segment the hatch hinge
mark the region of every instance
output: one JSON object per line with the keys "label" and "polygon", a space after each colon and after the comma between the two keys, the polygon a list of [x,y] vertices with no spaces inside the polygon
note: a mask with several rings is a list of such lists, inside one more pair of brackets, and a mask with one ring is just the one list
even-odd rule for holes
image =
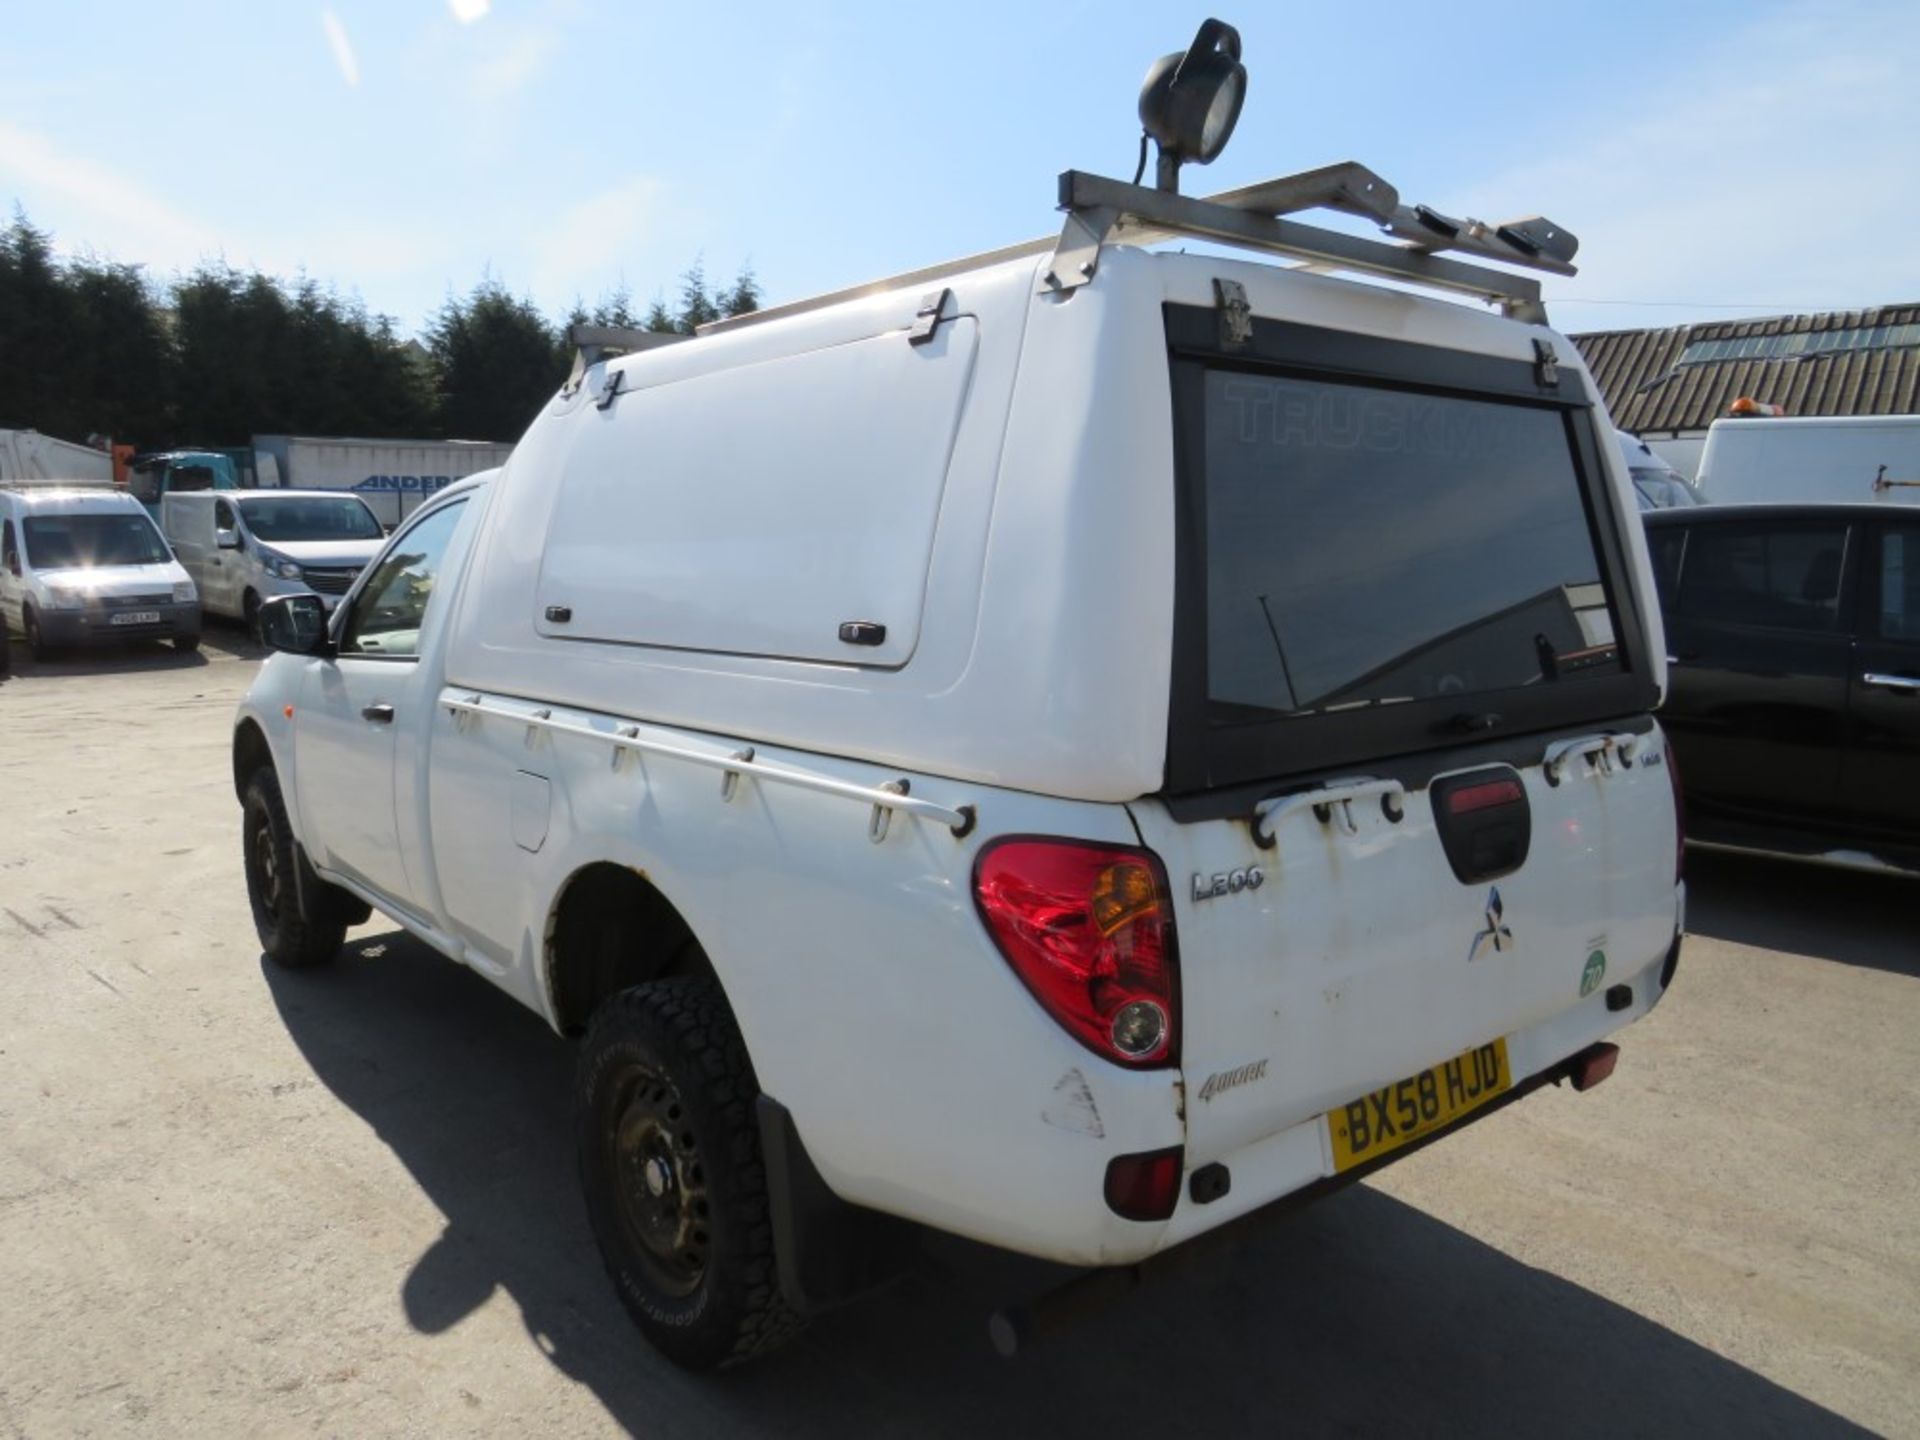
{"label": "hatch hinge", "polygon": [[1238,281],[1216,277],[1212,282],[1220,315],[1220,344],[1225,351],[1245,348],[1252,340],[1253,328],[1250,304],[1243,284]]}
{"label": "hatch hinge", "polygon": [[1537,383],[1544,388],[1557,388],[1559,384],[1559,372],[1557,354],[1551,341],[1536,337],[1532,342],[1535,356],[1535,372]]}
{"label": "hatch hinge", "polygon": [[610,409],[623,391],[624,371],[615,371],[608,372],[602,391],[596,402],[597,408],[604,411]]}
{"label": "hatch hinge", "polygon": [[936,292],[929,292],[924,296],[908,334],[909,344],[922,345],[930,342],[934,337],[940,324],[945,317],[944,312],[952,293],[950,288],[943,288]]}

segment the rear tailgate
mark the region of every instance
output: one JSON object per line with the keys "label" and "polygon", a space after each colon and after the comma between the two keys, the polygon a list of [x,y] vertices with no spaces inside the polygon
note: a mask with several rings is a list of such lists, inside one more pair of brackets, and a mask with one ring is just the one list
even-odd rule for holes
{"label": "rear tailgate", "polygon": [[[1392,1093],[1417,1134],[1447,1122],[1449,1081],[1463,1105],[1564,1057],[1542,1049],[1583,1044],[1611,1027],[1604,989],[1665,956],[1675,924],[1675,819],[1663,741],[1651,725],[1661,661],[1630,490],[1584,370],[1534,362],[1552,346],[1526,326],[1460,328],[1466,350],[1267,319],[1257,302],[1251,340],[1224,347],[1217,316],[1203,306],[1166,306],[1175,429],[1176,605],[1165,794],[1132,807],[1144,841],[1163,858],[1175,891],[1190,1165],[1330,1112],[1328,1164],[1364,1125],[1354,1101],[1457,1058],[1463,1066]],[[1315,806],[1314,791],[1368,779],[1363,799]],[[1592,1013],[1513,1043],[1503,1041],[1581,1005]]]}
{"label": "rear tailgate", "polygon": [[1353,834],[1337,806],[1322,820],[1311,806],[1290,810],[1274,822],[1272,849],[1259,847],[1247,818],[1178,822],[1159,801],[1132,806],[1143,839],[1166,863],[1174,890],[1181,963],[1182,1061],[1186,1079],[1189,1164],[1201,1164],[1579,1005],[1603,1007],[1605,987],[1629,978],[1667,951],[1675,922],[1672,796],[1655,732],[1638,764],[1569,762],[1560,785],[1548,785],[1538,764],[1516,771],[1532,814],[1529,855],[1518,871],[1484,882],[1462,883],[1448,862],[1430,786],[1406,794],[1395,824],[1378,798],[1352,804]]}

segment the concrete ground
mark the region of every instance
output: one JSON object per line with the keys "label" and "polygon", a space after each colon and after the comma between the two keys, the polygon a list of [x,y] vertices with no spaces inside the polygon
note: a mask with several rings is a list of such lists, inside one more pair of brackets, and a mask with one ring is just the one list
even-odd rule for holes
{"label": "concrete ground", "polygon": [[244,644],[217,631],[201,657],[160,650],[36,666],[19,652],[0,699],[0,1435],[869,1435],[1508,1434],[1920,1434],[1920,888],[1899,882],[1706,856],[1691,860],[1693,936],[1668,1003],[1625,1037],[1619,1073],[1591,1095],[1547,1090],[1351,1190],[1194,1262],[1009,1365],[987,1349],[985,1313],[1050,1281],[1046,1268],[951,1241],[931,1245],[926,1276],[819,1322],[777,1356],[718,1379],[682,1376],[641,1345],[602,1278],[574,1184],[567,1115],[569,1047],[484,983],[375,922],[334,969],[297,976],[263,970],[244,903],[227,758],[230,711],[253,671]]}

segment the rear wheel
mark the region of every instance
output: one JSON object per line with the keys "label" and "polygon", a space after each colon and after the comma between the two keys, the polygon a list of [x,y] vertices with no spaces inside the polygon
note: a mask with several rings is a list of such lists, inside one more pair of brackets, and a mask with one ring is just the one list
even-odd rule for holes
{"label": "rear wheel", "polygon": [[640,985],[609,998],[596,1013],[579,1055],[575,1105],[580,1172],[592,1226],[610,1276],[634,1321],[654,1346],[678,1365],[699,1371],[744,1360],[785,1340],[800,1324],[778,1287],[766,1182],[755,1112],[758,1089],[741,1037],[718,986],[705,979],[679,977]]}
{"label": "rear wheel", "polygon": [[295,871],[296,859],[291,829],[275,772],[264,766],[247,783],[243,805],[243,860],[251,909],[263,952],[273,963],[290,968],[307,968],[328,962],[336,956],[345,940],[346,924],[336,919],[316,920],[302,913]]}

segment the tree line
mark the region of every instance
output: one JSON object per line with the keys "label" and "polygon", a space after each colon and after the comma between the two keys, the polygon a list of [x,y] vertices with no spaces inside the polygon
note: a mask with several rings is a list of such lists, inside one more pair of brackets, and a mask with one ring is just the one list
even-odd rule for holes
{"label": "tree line", "polygon": [[580,302],[559,325],[488,276],[463,297],[449,296],[418,339],[401,334],[394,321],[306,276],[291,281],[211,261],[173,281],[155,281],[140,266],[84,256],[58,259],[50,238],[17,209],[10,226],[0,232],[0,428],[31,428],[72,441],[101,435],[142,448],[244,445],[255,433],[515,440],[562,381],[572,360],[566,328],[582,320],[690,334],[700,323],[757,309],[761,291],[749,266],[728,285],[711,285],[698,262],[681,277],[675,299],[657,298],[640,314],[624,289],[590,309]]}

